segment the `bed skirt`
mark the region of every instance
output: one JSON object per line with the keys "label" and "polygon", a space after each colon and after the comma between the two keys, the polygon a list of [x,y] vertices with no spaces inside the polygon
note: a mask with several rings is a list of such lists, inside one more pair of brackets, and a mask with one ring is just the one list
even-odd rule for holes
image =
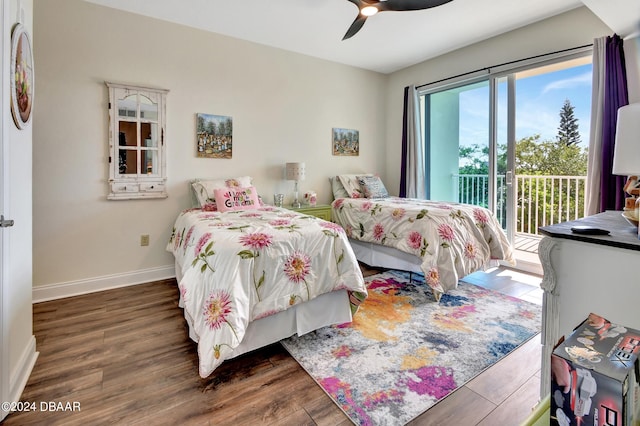
{"label": "bed skirt", "polygon": [[[243,354],[279,341],[295,334],[300,336],[322,327],[338,324],[348,323],[352,321],[352,317],[348,294],[347,290],[339,290],[320,295],[310,301],[297,305],[276,314],[251,322],[248,326],[243,339],[229,358],[233,358]],[[197,336],[193,333],[191,324],[187,321],[189,328],[189,336],[194,342],[198,341]],[[176,277],[178,284],[181,279],[180,267],[176,264]]]}
{"label": "bed skirt", "polygon": [[403,252],[394,248],[385,246],[378,244],[351,239],[348,239],[356,256],[359,261],[369,266],[412,272],[423,273],[421,266],[422,261],[418,256]]}

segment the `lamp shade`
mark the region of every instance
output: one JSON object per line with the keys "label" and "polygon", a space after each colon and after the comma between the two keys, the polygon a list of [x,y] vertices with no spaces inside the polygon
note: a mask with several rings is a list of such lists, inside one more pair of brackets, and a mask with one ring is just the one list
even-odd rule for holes
{"label": "lamp shade", "polygon": [[299,181],[305,179],[305,162],[297,163],[286,163],[286,180],[292,180]]}
{"label": "lamp shade", "polygon": [[636,176],[640,175],[640,103],[637,103],[624,106],[618,109],[614,155],[612,173],[616,175],[629,176]]}

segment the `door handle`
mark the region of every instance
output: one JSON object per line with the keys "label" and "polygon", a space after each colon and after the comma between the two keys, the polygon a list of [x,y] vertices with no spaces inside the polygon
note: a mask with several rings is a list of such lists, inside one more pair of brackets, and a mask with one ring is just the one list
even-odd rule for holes
{"label": "door handle", "polygon": [[505,180],[506,178],[506,184],[507,186],[511,186],[513,183],[513,175],[512,171],[508,171],[507,170]]}
{"label": "door handle", "polygon": [[0,227],[4,228],[5,227],[12,227],[14,224],[14,220],[6,220],[4,219],[4,215],[0,215]]}

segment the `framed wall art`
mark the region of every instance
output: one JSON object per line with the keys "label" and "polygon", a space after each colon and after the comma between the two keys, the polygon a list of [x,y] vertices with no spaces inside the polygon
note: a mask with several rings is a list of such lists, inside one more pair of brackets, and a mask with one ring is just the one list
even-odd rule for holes
{"label": "framed wall art", "polygon": [[14,27],[12,33],[12,44],[10,64],[11,98],[11,109],[14,121],[16,125],[19,129],[24,129],[30,122],[32,114],[34,82],[33,57],[30,38],[25,28],[22,24],[18,23]]}
{"label": "framed wall art", "polygon": [[333,155],[342,156],[359,156],[359,131],[357,130],[338,128],[332,128],[332,137]]}
{"label": "framed wall art", "polygon": [[232,158],[232,134],[233,126],[232,117],[197,113],[196,120],[196,139],[197,157],[208,158],[219,158],[228,159]]}

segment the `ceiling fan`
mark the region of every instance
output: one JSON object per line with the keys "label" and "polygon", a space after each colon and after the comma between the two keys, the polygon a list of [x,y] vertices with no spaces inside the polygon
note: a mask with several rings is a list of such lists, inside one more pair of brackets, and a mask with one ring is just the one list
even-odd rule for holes
{"label": "ceiling fan", "polygon": [[453,0],[347,0],[357,6],[359,11],[358,15],[347,31],[342,40],[349,39],[361,29],[368,17],[374,15],[379,12],[388,11],[404,11],[421,10],[436,7],[447,3]]}

